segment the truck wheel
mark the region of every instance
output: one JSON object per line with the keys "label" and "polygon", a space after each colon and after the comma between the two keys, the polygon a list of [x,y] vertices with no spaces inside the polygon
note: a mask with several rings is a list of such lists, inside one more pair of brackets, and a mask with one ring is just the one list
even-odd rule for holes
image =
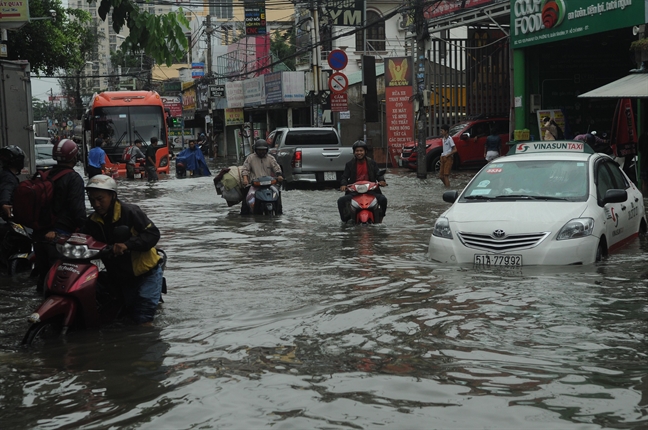
{"label": "truck wheel", "polygon": [[438,173],[440,170],[440,160],[441,152],[434,152],[436,153],[432,153],[428,159],[427,167],[427,171],[429,172]]}

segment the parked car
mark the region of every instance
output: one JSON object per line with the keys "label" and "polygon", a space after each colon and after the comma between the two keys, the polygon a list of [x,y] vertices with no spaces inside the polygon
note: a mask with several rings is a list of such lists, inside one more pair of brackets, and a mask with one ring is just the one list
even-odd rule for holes
{"label": "parked car", "polygon": [[[508,118],[496,117],[498,118],[483,118],[464,121],[454,125],[448,130],[457,148],[453,168],[479,168],[486,164],[484,157],[484,146],[491,129],[495,128],[502,142],[500,153],[504,156],[508,150],[507,143],[510,139]],[[427,171],[432,172],[438,171],[440,167],[440,157],[442,150],[442,140],[440,136],[426,138],[426,161]],[[413,170],[417,170],[417,163],[418,157],[416,140],[405,144],[399,162],[402,167],[407,167]]]}
{"label": "parked car", "polygon": [[52,157],[52,151],[55,146],[50,143],[35,143],[36,161],[36,166],[37,170],[41,170],[50,169],[58,163]]}
{"label": "parked car", "polygon": [[510,150],[513,154],[493,160],[474,177],[461,193],[450,191],[444,193],[443,200],[454,204],[436,220],[430,240],[428,253],[431,259],[443,263],[468,264],[482,266],[573,265],[594,263],[633,240],[647,229],[646,214],[642,194],[612,158],[606,154],[596,153],[585,143],[573,141],[521,142]]}
{"label": "parked car", "polygon": [[343,174],[346,163],[353,158],[353,151],[351,147],[343,147],[337,130],[332,127],[304,127],[302,128],[285,128],[277,129],[271,139],[273,148],[276,152],[275,156],[282,169],[284,177],[284,187],[289,188],[298,183],[315,184],[327,184],[338,187],[340,178]]}

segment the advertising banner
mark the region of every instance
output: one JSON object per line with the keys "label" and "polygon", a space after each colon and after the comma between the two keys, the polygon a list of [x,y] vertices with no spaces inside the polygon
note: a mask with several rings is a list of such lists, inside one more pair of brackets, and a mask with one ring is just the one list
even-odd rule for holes
{"label": "advertising banner", "polygon": [[513,49],[583,36],[646,23],[646,2],[641,0],[568,0],[513,0],[511,10],[511,45]]}
{"label": "advertising banner", "polygon": [[165,107],[170,109],[170,115],[173,117],[182,117],[182,102],[180,96],[161,96],[162,101]]}
{"label": "advertising banner", "polygon": [[245,15],[245,25],[246,35],[253,36],[263,35],[267,34],[266,19],[265,2],[261,1],[244,1]]}
{"label": "advertising banner", "polygon": [[260,76],[253,78],[244,80],[243,83],[244,98],[245,102],[244,107],[252,106],[257,106],[261,105],[265,103],[265,93],[264,76]]}
{"label": "advertising banner", "polygon": [[430,20],[448,15],[457,12],[475,8],[479,6],[484,6],[491,3],[494,3],[494,0],[471,0],[461,1],[443,0],[439,2],[434,2],[424,10],[424,15],[425,19]]}
{"label": "advertising banner", "polygon": [[265,92],[266,96],[265,104],[281,103],[283,100],[282,77],[282,72],[277,72],[264,75]]}
{"label": "advertising banner", "polygon": [[244,112],[242,108],[232,108],[230,109],[225,109],[225,125],[227,126],[236,125],[240,125],[244,124]]}
{"label": "advertising banner", "polygon": [[387,142],[390,162],[392,166],[398,166],[398,159],[405,144],[413,140],[414,132],[414,124],[413,105],[411,98],[413,93],[412,84],[412,70],[410,66],[411,59],[407,57],[393,57],[386,59],[385,78],[385,92],[387,127]]}
{"label": "advertising banner", "polygon": [[227,106],[229,108],[240,108],[244,107],[244,100],[243,81],[233,81],[229,82],[226,82],[225,86],[226,90]]}
{"label": "advertising banner", "polygon": [[282,74],[283,102],[301,102],[305,101],[305,88],[304,73],[301,71],[284,71]]}
{"label": "advertising banner", "polygon": [[530,140],[544,140],[545,134],[547,129],[544,125],[543,118],[548,117],[552,120],[554,120],[559,127],[564,131],[566,127],[565,122],[565,118],[563,112],[559,109],[546,109],[542,110],[538,110],[536,113],[538,124],[538,128],[540,131],[540,137],[533,136]]}
{"label": "advertising banner", "polygon": [[617,157],[632,156],[637,154],[637,145],[638,139],[632,104],[632,99],[625,98],[618,101],[612,127],[611,140],[610,142],[614,149]]}

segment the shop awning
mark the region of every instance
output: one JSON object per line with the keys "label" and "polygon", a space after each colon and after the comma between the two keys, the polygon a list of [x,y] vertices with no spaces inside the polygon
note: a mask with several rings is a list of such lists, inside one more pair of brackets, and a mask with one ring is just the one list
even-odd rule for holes
{"label": "shop awning", "polygon": [[648,98],[648,73],[634,73],[598,88],[578,96],[578,98]]}

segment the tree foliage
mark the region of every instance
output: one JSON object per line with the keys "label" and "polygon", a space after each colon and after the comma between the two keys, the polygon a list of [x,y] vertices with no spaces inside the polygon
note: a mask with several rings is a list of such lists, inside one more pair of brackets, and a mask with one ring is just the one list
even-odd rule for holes
{"label": "tree foliage", "polygon": [[293,27],[287,31],[277,30],[272,33],[270,49],[276,58],[280,59],[284,59],[283,62],[288,69],[295,70],[295,58],[293,54],[296,52],[296,35],[295,28]]}
{"label": "tree foliage", "polygon": [[135,3],[129,0],[86,0],[90,3],[99,2],[98,13],[101,19],[105,21],[110,13],[113,30],[118,33],[123,27],[127,27],[130,33],[121,46],[123,50],[135,53],[143,52],[152,57],[157,63],[169,66],[175,61],[183,57],[188,47],[187,39],[184,33],[186,28],[189,28],[189,23],[181,8],[175,12],[170,12],[164,15],[154,15],[141,10]]}
{"label": "tree foliage", "polygon": [[[45,17],[50,19],[34,20],[16,31],[10,32],[8,43],[8,59],[15,60],[28,60],[32,71],[37,75],[52,75],[56,70],[74,67],[84,61],[80,54],[86,44],[96,44],[96,40],[91,40],[91,20],[89,14],[78,9],[67,9],[63,7],[60,0],[43,0],[29,2],[30,17],[35,18]],[[56,17],[51,17],[50,10],[55,11]]]}

